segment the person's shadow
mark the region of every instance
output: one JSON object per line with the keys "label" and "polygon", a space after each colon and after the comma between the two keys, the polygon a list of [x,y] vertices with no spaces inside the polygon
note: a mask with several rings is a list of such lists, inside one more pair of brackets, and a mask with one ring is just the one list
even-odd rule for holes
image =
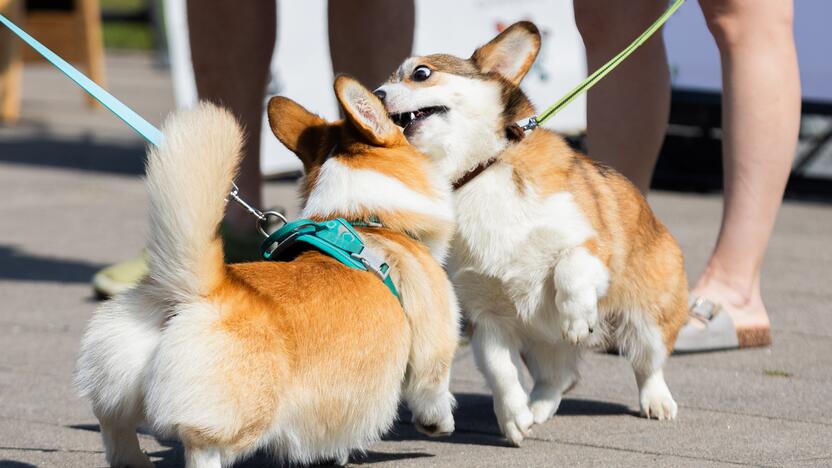
{"label": "person's shadow", "polygon": [[96,272],[105,265],[81,261],[34,255],[5,245],[0,245],[0,280],[21,281],[55,282],[62,283],[88,283]]}

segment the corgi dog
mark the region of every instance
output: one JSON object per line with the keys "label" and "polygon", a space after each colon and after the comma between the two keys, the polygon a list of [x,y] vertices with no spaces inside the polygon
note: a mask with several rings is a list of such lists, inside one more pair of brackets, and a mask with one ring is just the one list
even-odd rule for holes
{"label": "corgi dog", "polygon": [[[579,351],[586,346],[617,346],[631,361],[638,385],[641,412],[649,418],[674,419],[678,410],[661,371],[681,326],[686,322],[688,289],[680,246],[654,215],[640,192],[623,175],[574,151],[557,133],[539,128],[524,135],[516,121],[535,115],[534,107],[518,85],[537,57],[541,37],[533,23],[521,22],[511,26],[465,59],[443,54],[408,58],[375,93],[382,99],[389,114],[402,127],[409,141],[436,161],[446,179],[453,184],[457,232],[452,242],[449,269],[463,311],[474,326],[472,341],[475,357],[494,395],[494,408],[501,430],[510,442],[518,445],[534,423],[543,423],[555,413],[563,394],[576,383]],[[522,388],[518,368],[522,359],[535,380],[530,396]]]}
{"label": "corgi dog", "polygon": [[442,265],[454,229],[450,186],[434,170],[430,159],[409,145],[402,132],[388,117],[380,101],[354,79],[339,76],[334,87],[346,119],[331,124],[287,98],[275,97],[269,102],[268,113],[274,135],[303,161],[307,175],[302,186],[303,216],[318,221],[341,217],[350,220],[377,220],[357,229],[367,248],[387,261],[400,301],[376,274],[351,268],[318,251],[304,251],[292,260],[225,265],[218,229],[239,161],[243,135],[230,113],[208,104],[172,116],[164,126],[165,142],[149,154],[147,173],[150,200],[149,275],[141,284],[97,309],[82,341],[75,382],[99,419],[107,460],[111,466],[154,466],[140,448],[135,429],[144,422],[161,435],[179,438],[184,446],[187,467],[224,467],[260,448],[295,464],[331,459],[345,465],[352,450],[363,450],[393,425],[401,397],[409,404],[417,429],[429,435],[450,434],[454,429],[449,374],[457,343],[459,312],[453,290]]}

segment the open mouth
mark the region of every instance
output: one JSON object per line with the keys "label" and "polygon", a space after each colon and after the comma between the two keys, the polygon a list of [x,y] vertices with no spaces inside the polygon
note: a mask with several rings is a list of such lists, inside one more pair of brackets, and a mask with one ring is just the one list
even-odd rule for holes
{"label": "open mouth", "polygon": [[448,108],[444,106],[432,106],[416,110],[402,113],[390,114],[390,117],[396,125],[406,130],[411,125],[416,122],[427,119],[430,116],[447,112]]}

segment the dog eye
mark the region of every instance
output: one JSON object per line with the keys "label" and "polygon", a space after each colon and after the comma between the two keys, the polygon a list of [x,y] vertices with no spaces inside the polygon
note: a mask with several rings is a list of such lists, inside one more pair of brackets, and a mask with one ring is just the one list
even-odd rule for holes
{"label": "dog eye", "polygon": [[424,66],[419,66],[413,71],[412,76],[412,80],[419,82],[427,80],[431,76],[432,71],[429,67],[422,65]]}

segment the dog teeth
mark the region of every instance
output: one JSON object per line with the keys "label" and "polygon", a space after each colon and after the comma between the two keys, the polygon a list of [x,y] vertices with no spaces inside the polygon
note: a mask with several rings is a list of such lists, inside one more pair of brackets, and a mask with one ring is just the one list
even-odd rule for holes
{"label": "dog teeth", "polygon": [[415,112],[411,112],[410,114],[410,118],[411,120],[415,120],[416,119],[416,115]]}

